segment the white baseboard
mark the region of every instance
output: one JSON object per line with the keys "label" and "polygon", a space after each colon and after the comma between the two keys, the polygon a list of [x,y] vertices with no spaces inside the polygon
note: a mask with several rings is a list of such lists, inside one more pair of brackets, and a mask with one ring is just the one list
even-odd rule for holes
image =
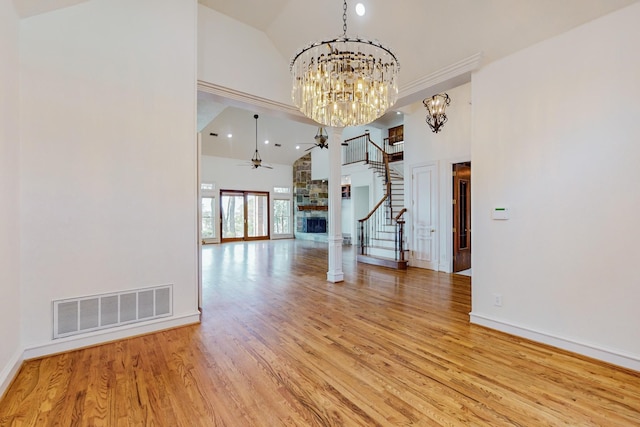
{"label": "white baseboard", "polygon": [[200,312],[190,314],[158,319],[151,321],[132,324],[116,328],[96,331],[95,332],[66,338],[57,339],[45,344],[28,347],[24,350],[23,360],[27,360],[82,348],[140,335],[142,335],[200,322]]}
{"label": "white baseboard", "polygon": [[525,327],[506,322],[483,315],[471,312],[470,317],[471,323],[535,341],[612,364],[637,371],[640,371],[640,356],[634,355],[592,344],[581,342]]}
{"label": "white baseboard", "polygon": [[22,351],[18,351],[9,361],[4,368],[0,373],[0,398],[2,397],[17,374],[24,360],[24,356]]}
{"label": "white baseboard", "polygon": [[447,273],[451,273],[451,268],[450,270],[449,262],[441,262],[438,267],[438,271]]}
{"label": "white baseboard", "polygon": [[289,234],[285,235],[271,235],[270,239],[273,240],[291,239],[295,239],[294,238],[293,234]]}

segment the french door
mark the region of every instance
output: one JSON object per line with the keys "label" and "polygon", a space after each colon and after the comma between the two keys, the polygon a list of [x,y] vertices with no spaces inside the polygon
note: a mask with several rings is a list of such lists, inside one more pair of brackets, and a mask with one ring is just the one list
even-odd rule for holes
{"label": "french door", "polygon": [[221,231],[221,242],[237,241],[242,240],[265,240],[270,238],[269,231],[269,192],[263,192],[226,190],[221,190],[220,197]]}

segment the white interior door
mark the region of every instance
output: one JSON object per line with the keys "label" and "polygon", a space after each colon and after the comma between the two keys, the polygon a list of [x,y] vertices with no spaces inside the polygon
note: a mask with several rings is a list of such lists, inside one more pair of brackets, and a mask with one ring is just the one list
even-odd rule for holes
{"label": "white interior door", "polygon": [[437,247],[438,240],[437,219],[438,214],[437,195],[437,164],[433,164],[412,168],[412,233],[413,249],[411,250],[410,265],[423,268],[437,270],[438,260]]}

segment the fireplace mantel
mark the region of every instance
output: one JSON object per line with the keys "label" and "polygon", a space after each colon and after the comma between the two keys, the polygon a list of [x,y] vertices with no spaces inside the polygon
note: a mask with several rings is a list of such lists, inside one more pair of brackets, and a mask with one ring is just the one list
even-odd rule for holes
{"label": "fireplace mantel", "polygon": [[326,205],[298,205],[298,210],[301,211],[326,211],[328,210],[328,206]]}

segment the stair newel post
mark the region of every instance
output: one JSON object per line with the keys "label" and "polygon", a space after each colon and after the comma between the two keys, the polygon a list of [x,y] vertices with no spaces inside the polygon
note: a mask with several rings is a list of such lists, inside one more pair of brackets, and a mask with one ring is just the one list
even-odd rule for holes
{"label": "stair newel post", "polygon": [[396,221],[395,243],[394,248],[395,259],[398,260],[399,258],[399,245],[400,227],[400,223]]}
{"label": "stair newel post", "polygon": [[329,199],[328,224],[328,263],[327,280],[331,282],[340,282],[344,280],[344,275],[342,267],[343,258],[342,247],[343,243],[341,219],[342,215],[341,210],[342,199],[341,178],[342,161],[341,156],[342,128],[332,127],[328,148],[329,160],[329,175],[328,179],[329,189],[328,195]]}
{"label": "stair newel post", "polygon": [[400,220],[397,222],[398,228],[397,236],[398,242],[396,246],[397,246],[397,257],[398,255],[400,261],[404,261],[404,249],[403,245],[404,237],[404,220]]}
{"label": "stair newel post", "polygon": [[359,220],[360,227],[359,230],[359,235],[360,253],[361,255],[365,255],[365,245],[364,226],[364,222],[363,220]]}

